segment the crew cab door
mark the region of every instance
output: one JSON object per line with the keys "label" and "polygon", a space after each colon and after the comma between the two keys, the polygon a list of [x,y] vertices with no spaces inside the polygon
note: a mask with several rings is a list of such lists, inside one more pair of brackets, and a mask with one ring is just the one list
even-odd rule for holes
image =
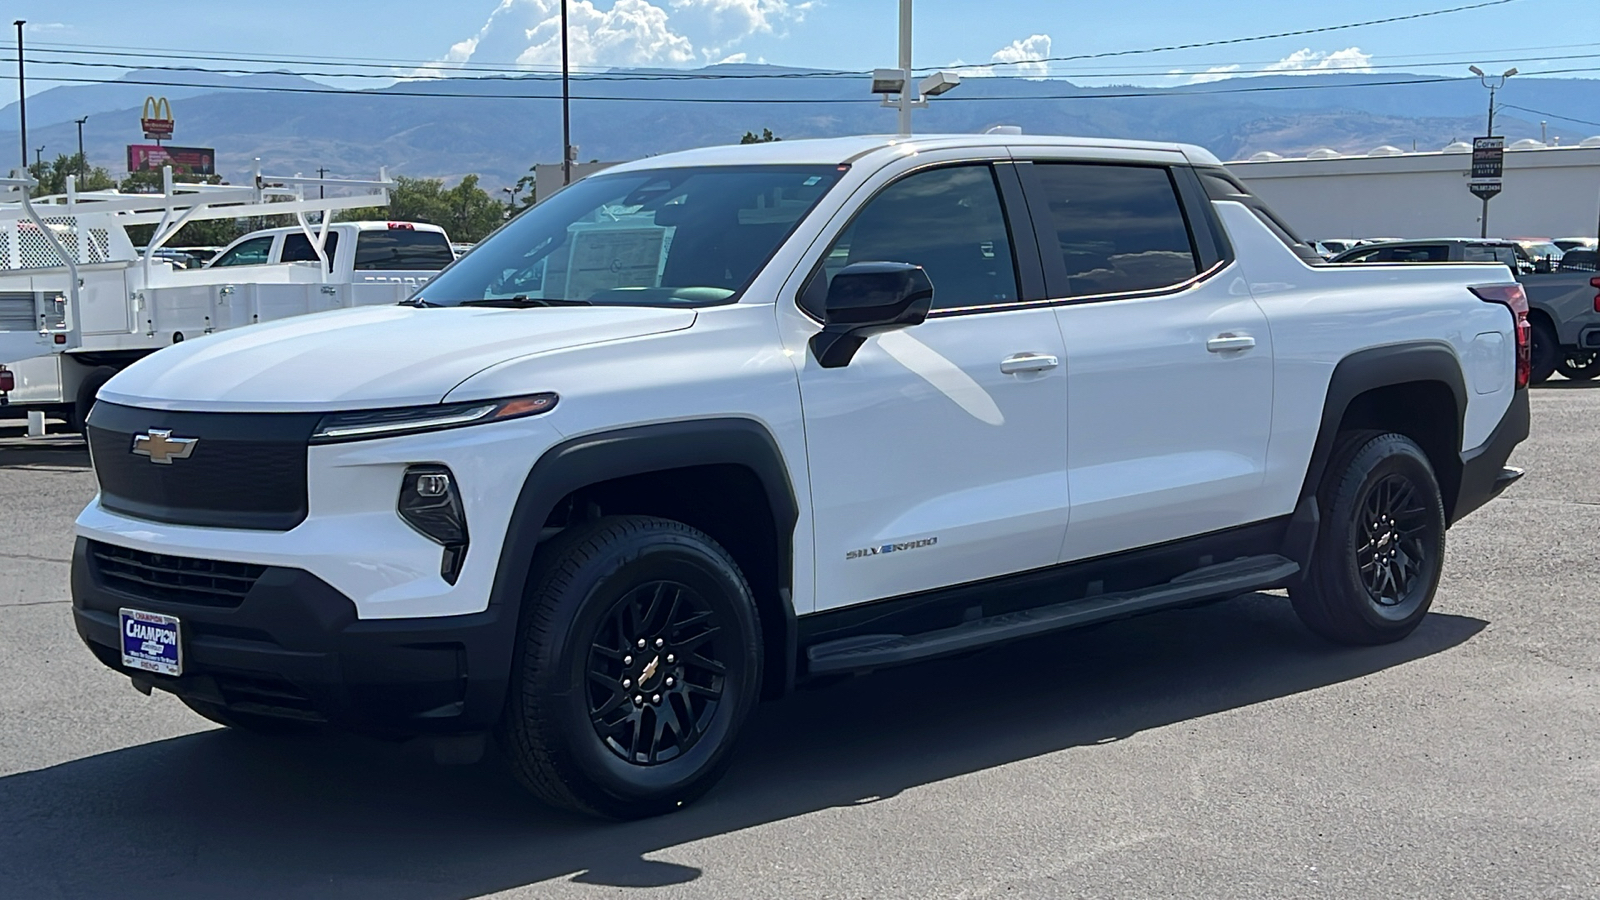
{"label": "crew cab door", "polygon": [[1071,521],[1060,558],[1071,561],[1155,544],[1270,518],[1264,487],[1274,377],[1271,332],[1244,279],[1228,261],[1225,242],[1190,170],[1157,158],[1145,163],[1034,158],[1017,166],[1027,187],[1048,286],[1066,348],[1067,426]]}
{"label": "crew cab door", "polygon": [[934,285],[933,311],[922,324],[868,338],[845,367],[822,368],[801,341],[790,340],[798,358],[814,526],[816,607],[821,610],[1055,564],[1066,525],[1067,394],[1061,337],[1052,310],[1041,305],[1043,281],[1015,175],[1007,162],[925,166],[909,173],[880,173],[860,190],[870,200],[841,212],[820,242],[828,248],[808,261],[800,305],[811,318],[798,320],[794,333],[801,340],[818,329],[829,280],[851,262],[884,261],[922,265]]}

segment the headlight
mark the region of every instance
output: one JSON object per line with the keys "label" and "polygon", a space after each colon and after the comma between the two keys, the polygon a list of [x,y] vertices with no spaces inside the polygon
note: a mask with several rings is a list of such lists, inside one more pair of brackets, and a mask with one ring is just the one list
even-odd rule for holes
{"label": "headlight", "polygon": [[463,403],[394,408],[344,413],[335,413],[324,416],[309,439],[311,443],[322,444],[403,435],[506,420],[541,414],[554,408],[559,399],[557,394],[548,392],[518,397]]}
{"label": "headlight", "polygon": [[460,493],[456,488],[453,475],[447,467],[439,465],[417,465],[407,469],[403,476],[397,507],[400,517],[415,530],[442,546],[441,575],[449,584],[456,584],[469,542],[466,519]]}

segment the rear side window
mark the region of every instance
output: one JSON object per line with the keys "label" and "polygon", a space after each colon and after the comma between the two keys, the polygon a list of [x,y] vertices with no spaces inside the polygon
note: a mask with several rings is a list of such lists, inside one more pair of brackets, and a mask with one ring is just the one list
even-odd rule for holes
{"label": "rear side window", "polygon": [[1354,253],[1348,256],[1342,257],[1338,262],[1351,263],[1365,263],[1378,261],[1378,254],[1381,252],[1377,249],[1372,249]]}
{"label": "rear side window", "polygon": [[1445,245],[1419,245],[1415,246],[1387,247],[1382,249],[1377,253],[1376,262],[1402,262],[1406,263],[1425,262],[1449,262],[1449,247]]}
{"label": "rear side window", "polygon": [[1010,303],[1020,298],[1010,235],[992,170],[986,165],[964,165],[917,172],[894,183],[869,200],[833,244],[801,292],[801,307],[819,319],[823,317],[828,282],[847,265],[859,262],[901,262],[923,266],[934,287],[933,309],[971,308]]}
{"label": "rear side window", "polygon": [[[308,238],[304,234],[293,233],[286,235],[281,257],[283,262],[302,261],[316,261],[317,257]],[[338,232],[330,232],[326,237],[324,248],[328,269],[332,271],[338,240]]]}
{"label": "rear side window", "polygon": [[268,263],[273,237],[267,236],[244,241],[221,255],[210,265],[220,267],[263,264]]}
{"label": "rear side window", "polygon": [[1498,262],[1506,265],[1514,269],[1516,264],[1514,251],[1509,247],[1500,247],[1485,245],[1464,245],[1463,250],[1463,261],[1474,262]]}
{"label": "rear side window", "polygon": [[1169,170],[1160,167],[1035,162],[1034,166],[1049,212],[1041,252],[1051,252],[1049,232],[1055,233],[1055,251],[1061,253],[1068,279],[1068,296],[1086,296],[1145,291],[1171,287],[1197,276],[1201,266]]}
{"label": "rear side window", "polygon": [[444,233],[404,228],[390,228],[385,230],[361,230],[357,240],[354,270],[440,270],[453,261],[454,257]]}

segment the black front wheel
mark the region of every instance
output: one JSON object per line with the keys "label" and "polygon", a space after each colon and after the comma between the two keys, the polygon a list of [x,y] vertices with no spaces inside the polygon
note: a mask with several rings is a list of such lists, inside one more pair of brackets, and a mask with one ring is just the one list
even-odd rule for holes
{"label": "black front wheel", "polygon": [[1446,524],[1443,503],[1432,466],[1420,446],[1402,434],[1367,432],[1341,434],[1317,495],[1322,518],[1313,559],[1303,581],[1289,592],[1295,611],[1310,630],[1333,642],[1360,645],[1388,643],[1403,638],[1416,628],[1428,612],[1442,573]]}
{"label": "black front wheel", "polygon": [[1600,375],[1600,351],[1568,351],[1556,365],[1556,370],[1565,377],[1572,380],[1590,380]]}
{"label": "black front wheel", "polygon": [[1542,319],[1536,319],[1530,322],[1530,381],[1535,384],[1547,381],[1555,372],[1562,357],[1562,352],[1554,329]]}
{"label": "black front wheel", "polygon": [[730,762],[733,743],[759,693],[762,652],[758,615],[750,589],[734,560],[710,537],[681,523],[652,517],[609,517],[572,528],[541,549],[530,579],[507,704],[498,735],[516,777],[542,800],[555,806],[615,818],[637,818],[667,812],[696,798],[712,787]]}

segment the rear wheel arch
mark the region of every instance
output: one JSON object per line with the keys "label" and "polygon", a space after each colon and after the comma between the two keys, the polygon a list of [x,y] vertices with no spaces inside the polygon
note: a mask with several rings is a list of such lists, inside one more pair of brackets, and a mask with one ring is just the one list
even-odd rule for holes
{"label": "rear wheel arch", "polygon": [[1450,345],[1441,341],[1416,341],[1371,348],[1348,355],[1336,365],[1326,392],[1321,424],[1300,496],[1314,497],[1341,433],[1362,429],[1390,431],[1408,436],[1423,449],[1435,471],[1444,500],[1447,518],[1452,523],[1463,465],[1461,451],[1463,424],[1468,397],[1460,359]]}
{"label": "rear wheel arch", "polygon": [[517,611],[528,593],[535,555],[543,542],[569,521],[581,521],[596,515],[648,515],[680,521],[706,533],[732,554],[755,592],[766,651],[765,687],[769,697],[785,692],[793,681],[796,633],[792,596],[793,536],[798,517],[798,502],[779,446],[767,428],[754,420],[729,417],[630,427],[574,437],[547,450],[533,466],[519,493],[501,549],[490,604]]}

